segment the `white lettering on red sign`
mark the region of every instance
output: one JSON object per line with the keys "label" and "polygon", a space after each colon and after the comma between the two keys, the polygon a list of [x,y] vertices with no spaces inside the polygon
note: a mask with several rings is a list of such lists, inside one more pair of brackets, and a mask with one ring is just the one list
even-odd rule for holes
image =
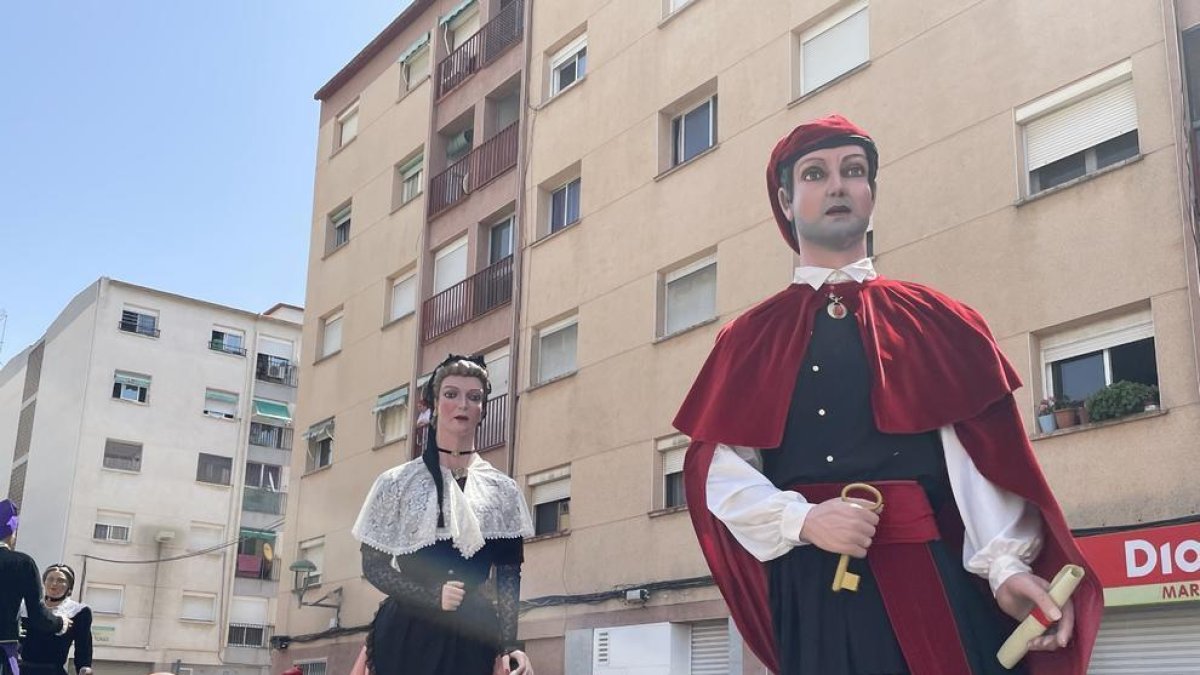
{"label": "white lettering on red sign", "polygon": [[1172,553],[1172,543],[1164,543],[1157,551],[1151,542],[1139,539],[1125,541],[1125,559],[1127,576],[1132,579],[1147,576],[1157,569],[1164,575],[1172,574],[1176,567],[1180,572],[1189,573],[1200,571],[1200,541],[1189,539],[1183,541],[1176,545]]}

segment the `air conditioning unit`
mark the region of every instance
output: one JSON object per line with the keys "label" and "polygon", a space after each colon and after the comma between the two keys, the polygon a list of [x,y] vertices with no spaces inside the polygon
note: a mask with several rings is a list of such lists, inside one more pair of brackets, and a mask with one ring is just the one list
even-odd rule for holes
{"label": "air conditioning unit", "polygon": [[268,365],[267,372],[268,377],[279,379],[285,378],[286,366],[282,364],[273,363]]}

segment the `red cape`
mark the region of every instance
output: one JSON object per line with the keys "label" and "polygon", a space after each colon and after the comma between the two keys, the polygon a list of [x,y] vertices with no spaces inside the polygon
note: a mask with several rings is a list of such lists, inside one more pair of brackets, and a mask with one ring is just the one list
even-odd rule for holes
{"label": "red cape", "polygon": [[[763,565],[741,548],[723,524],[706,509],[706,477],[717,443],[771,449],[781,444],[791,396],[809,342],[814,314],[826,304],[829,291],[840,296],[858,321],[871,376],[871,398],[876,427],[885,433],[910,434],[926,432],[951,424],[983,477],[1038,506],[1045,524],[1045,545],[1033,567],[1036,574],[1048,580],[1067,562],[1084,566],[1089,571],[1074,597],[1076,620],[1073,641],[1065,651],[1033,653],[1026,658],[1034,675],[1085,675],[1103,608],[1101,586],[1072,538],[1065,519],[1037,463],[1012,395],[1021,381],[996,344],[985,322],[974,310],[925,286],[879,278],[860,284],[837,284],[818,292],[804,284],[795,284],[751,309],[724,327],[675,419],[674,426],[692,439],[684,467],[686,497],[698,539],[715,579],[746,642],[768,669],[778,672]],[[955,512],[942,526],[944,540],[962,542],[962,524]]]}

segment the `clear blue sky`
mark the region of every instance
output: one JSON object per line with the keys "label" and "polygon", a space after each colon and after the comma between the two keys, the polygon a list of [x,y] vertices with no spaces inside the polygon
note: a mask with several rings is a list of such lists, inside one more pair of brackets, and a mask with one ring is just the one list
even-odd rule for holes
{"label": "clear blue sky", "polygon": [[262,312],[278,301],[303,305],[319,105],[311,96],[410,3],[405,0],[13,0],[0,7],[0,261],[0,308],[9,314],[0,364],[37,339],[72,296],[102,275],[249,310]]}

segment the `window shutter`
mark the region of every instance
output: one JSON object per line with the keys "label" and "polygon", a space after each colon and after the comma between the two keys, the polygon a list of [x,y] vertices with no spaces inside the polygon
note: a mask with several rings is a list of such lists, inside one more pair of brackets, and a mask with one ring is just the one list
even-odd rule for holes
{"label": "window shutter", "polygon": [[1027,169],[1031,171],[1126,133],[1137,129],[1137,112],[1132,79],[1126,80],[1074,103],[1028,122],[1025,127]]}
{"label": "window shutter", "polygon": [[532,492],[532,500],[535,506],[538,505],[570,498],[570,477],[561,479],[534,486]]}

